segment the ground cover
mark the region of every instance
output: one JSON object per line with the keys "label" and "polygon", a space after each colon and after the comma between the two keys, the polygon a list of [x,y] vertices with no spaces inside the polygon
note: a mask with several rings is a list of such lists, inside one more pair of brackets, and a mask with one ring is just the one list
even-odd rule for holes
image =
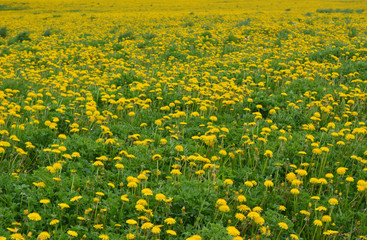
{"label": "ground cover", "polygon": [[0,1],[0,239],[279,239],[367,239],[367,129],[366,125],[367,41],[366,1],[305,1],[301,2],[275,1],[172,2],[168,1],[147,2],[103,1],[57,1],[50,3],[32,0],[20,2]]}

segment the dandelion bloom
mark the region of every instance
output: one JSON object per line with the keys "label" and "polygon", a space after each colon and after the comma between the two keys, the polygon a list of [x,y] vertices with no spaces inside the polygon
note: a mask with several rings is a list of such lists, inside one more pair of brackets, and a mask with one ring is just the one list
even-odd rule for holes
{"label": "dandelion bloom", "polygon": [[149,222],[147,222],[145,223],[140,227],[143,229],[150,229],[155,225]]}
{"label": "dandelion bloom", "polygon": [[154,226],[152,229],[152,233],[155,234],[159,234],[161,231],[160,226]]}
{"label": "dandelion bloom", "polygon": [[314,220],[313,224],[316,226],[321,227],[322,225],[322,221],[317,219],[315,220]]}
{"label": "dandelion bloom", "polygon": [[296,195],[300,194],[300,191],[296,188],[292,188],[294,189],[291,189],[290,193],[291,191],[291,194]]}
{"label": "dandelion bloom", "polygon": [[367,181],[365,181],[361,179],[362,180],[358,180],[357,185],[357,191],[362,192],[367,190]]}
{"label": "dandelion bloom", "polygon": [[96,192],[96,195],[100,196],[104,196],[105,194],[102,192]]}
{"label": "dandelion bloom", "polygon": [[102,239],[103,240],[108,240],[109,238],[109,236],[105,234],[101,234],[101,236],[100,234],[98,238]]}
{"label": "dandelion bloom", "polygon": [[126,235],[126,237],[128,240],[135,239],[135,235],[130,233]]}
{"label": "dandelion bloom", "polygon": [[51,203],[50,202],[50,200],[48,199],[42,199],[41,198],[40,203],[45,204]]}
{"label": "dandelion bloom", "polygon": [[320,206],[315,209],[317,211],[327,211],[327,208],[323,206]]}
{"label": "dandelion bloom", "polygon": [[332,199],[328,199],[330,200],[328,201],[330,205],[337,205],[338,204],[338,200],[335,198],[330,198]]}
{"label": "dandelion bloom", "polygon": [[166,234],[167,233],[171,235],[176,236],[177,234],[175,231],[171,230],[166,230]]}
{"label": "dandelion bloom", "polygon": [[273,152],[269,150],[266,150],[264,154],[264,156],[269,157],[267,158],[272,158],[273,156]]}
{"label": "dandelion bloom", "polygon": [[51,220],[52,221],[48,224],[50,225],[54,225],[60,222],[59,221],[58,219],[55,219]]}
{"label": "dandelion bloom", "polygon": [[78,236],[78,233],[74,231],[70,230],[68,230],[67,233],[69,236],[76,237]]}
{"label": "dandelion bloom", "polygon": [[54,164],[53,163],[53,168],[57,170],[61,170],[62,168],[62,167],[61,163],[57,162]]}
{"label": "dandelion bloom", "polygon": [[166,196],[164,194],[158,193],[157,195],[156,193],[155,199],[158,201],[162,201],[166,199]]}
{"label": "dandelion bloom", "polygon": [[331,222],[332,219],[331,218],[329,215],[326,215],[322,216],[322,217],[321,221],[324,222]]}
{"label": "dandelion bloom", "polygon": [[321,178],[320,177],[319,182],[321,185],[326,185],[327,184],[327,180],[325,178]]}
{"label": "dandelion bloom", "polygon": [[311,214],[311,213],[305,210],[301,210],[300,213],[309,217]]}
{"label": "dandelion bloom", "polygon": [[255,223],[261,226],[265,223],[265,222],[264,218],[260,217],[256,218],[254,220]]}
{"label": "dandelion bloom", "polygon": [[96,166],[104,166],[104,164],[100,161],[96,161],[91,165]]}
{"label": "dandelion bloom", "polygon": [[242,212],[251,211],[251,207],[250,209],[247,205],[242,204],[238,206],[237,205],[237,209]]}
{"label": "dandelion bloom", "polygon": [[97,224],[93,226],[95,229],[103,229],[103,224]]}
{"label": "dandelion bloom", "polygon": [[247,217],[251,219],[255,219],[261,216],[260,215],[260,214],[256,212],[252,212],[254,211],[250,212],[247,214]]}
{"label": "dandelion bloom", "polygon": [[168,218],[164,220],[165,223],[169,225],[175,224],[176,222],[176,220],[172,218]]}
{"label": "dandelion bloom", "polygon": [[253,208],[253,211],[259,213],[261,213],[263,210],[261,207],[257,206]]}
{"label": "dandelion bloom", "polygon": [[46,240],[52,237],[50,235],[48,232],[44,231],[42,232],[38,235],[37,240]]}
{"label": "dandelion bloom", "polygon": [[70,155],[75,158],[77,157],[81,157],[80,154],[81,153],[75,152],[74,152]]}
{"label": "dandelion bloom", "polygon": [[124,165],[120,163],[118,163],[114,166],[118,169],[124,169]]}
{"label": "dandelion bloom", "polygon": [[128,196],[129,195],[125,194],[121,196],[121,200],[127,202],[129,202]]}
{"label": "dandelion bloom", "polygon": [[127,185],[128,188],[135,188],[139,185],[135,182],[129,182]]}
{"label": "dandelion bloom", "polygon": [[201,236],[197,235],[194,235],[190,237],[185,240],[202,240]]}
{"label": "dandelion bloom", "polygon": [[292,186],[298,186],[302,185],[303,182],[298,179],[295,179],[291,182]]}
{"label": "dandelion bloom", "polygon": [[339,167],[337,170],[337,174],[339,175],[343,175],[347,172],[345,171],[348,170],[348,168],[343,167]]}
{"label": "dandelion bloom", "polygon": [[33,181],[33,185],[37,186],[35,187],[45,188],[46,186],[47,185],[43,182],[38,182],[40,183],[34,182]]}
{"label": "dandelion bloom", "polygon": [[132,219],[128,219],[126,222],[127,224],[132,225],[136,225],[137,223],[137,221]]}
{"label": "dandelion bloom", "polygon": [[72,202],[80,200],[82,197],[83,196],[76,196],[70,199],[71,203]]}
{"label": "dandelion bloom", "polygon": [[284,222],[280,222],[279,224],[278,222],[278,226],[283,229],[286,230],[288,229],[288,225]]}
{"label": "dandelion bloom", "polygon": [[331,173],[327,173],[325,176],[326,178],[331,179],[335,176]]}
{"label": "dandelion bloom", "polygon": [[299,238],[296,234],[292,234],[290,235],[291,239],[295,240],[299,240]]}
{"label": "dandelion bloom", "polygon": [[32,221],[40,221],[42,219],[40,215],[38,213],[34,212],[29,214],[28,213],[28,218]]}
{"label": "dandelion bloom", "polygon": [[230,210],[229,206],[227,205],[222,205],[219,207],[219,211],[222,212],[229,212]]}
{"label": "dandelion bloom", "polygon": [[234,237],[238,236],[239,234],[240,236],[240,232],[235,228],[236,227],[230,226],[226,228],[228,234]]}
{"label": "dandelion bloom", "polygon": [[15,233],[11,235],[11,239],[16,240],[25,240],[25,238],[23,237],[24,236],[18,233]]}
{"label": "dandelion bloom", "polygon": [[69,208],[71,207],[67,204],[65,203],[61,203],[57,205],[61,207],[61,209],[67,208]]}
{"label": "dandelion bloom", "polygon": [[299,169],[295,170],[296,173],[301,176],[306,176],[307,175],[307,171],[302,169]]}
{"label": "dandelion bloom", "polygon": [[227,201],[223,199],[218,199],[216,203],[218,205],[226,205],[227,203]]}
{"label": "dandelion bloom", "polygon": [[170,173],[173,175],[178,176],[178,175],[182,175],[181,171],[178,169],[173,169]]}
{"label": "dandelion bloom", "polygon": [[318,155],[322,154],[322,150],[318,148],[315,148],[312,150],[313,154]]}
{"label": "dandelion bloom", "polygon": [[297,178],[296,174],[295,174],[292,172],[291,172],[286,175],[286,179],[290,182],[291,182]]}
{"label": "dandelion bloom", "polygon": [[[323,234],[328,236],[331,235],[335,235],[339,233],[340,232],[332,230],[328,230],[324,232],[323,233]],[[360,237],[360,239],[365,239],[362,237]]]}
{"label": "dandelion bloom", "polygon": [[152,160],[161,160],[162,158],[162,156],[158,154],[155,154],[152,158]]}
{"label": "dandelion bloom", "polygon": [[237,197],[237,201],[241,202],[239,203],[246,202],[247,199],[246,198],[244,195],[240,195]]}
{"label": "dandelion bloom", "polygon": [[181,152],[184,150],[183,146],[179,145],[178,144],[175,148],[176,151]]}
{"label": "dandelion bloom", "polygon": [[239,221],[243,221],[246,220],[246,216],[244,214],[240,213],[236,213],[235,218],[239,220]]}
{"label": "dandelion bloom", "polygon": [[346,181],[349,182],[354,182],[354,178],[349,176],[349,177],[346,178]]}
{"label": "dandelion bloom", "polygon": [[278,209],[281,211],[286,211],[286,207],[282,205],[280,205]]}
{"label": "dandelion bloom", "polygon": [[316,178],[310,178],[309,182],[312,184],[318,184],[319,182],[320,181]]}
{"label": "dandelion bloom", "polygon": [[255,185],[250,181],[246,181],[245,184],[247,187],[252,187]]}
{"label": "dandelion bloom", "polygon": [[274,183],[270,180],[268,180],[264,182],[264,184],[266,187],[267,188],[275,186],[274,185]]}
{"label": "dandelion bloom", "polygon": [[229,185],[233,185],[233,181],[230,179],[226,179],[224,182],[224,184]]}

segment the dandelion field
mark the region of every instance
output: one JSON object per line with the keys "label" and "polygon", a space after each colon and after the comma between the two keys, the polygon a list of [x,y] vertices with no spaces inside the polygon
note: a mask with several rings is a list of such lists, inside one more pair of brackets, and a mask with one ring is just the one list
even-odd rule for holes
{"label": "dandelion field", "polygon": [[367,239],[367,128],[366,124],[367,58],[367,1],[218,1],[133,1],[55,1],[49,2],[30,0],[15,2],[0,0],[0,239],[189,239],[218,240],[235,239]]}

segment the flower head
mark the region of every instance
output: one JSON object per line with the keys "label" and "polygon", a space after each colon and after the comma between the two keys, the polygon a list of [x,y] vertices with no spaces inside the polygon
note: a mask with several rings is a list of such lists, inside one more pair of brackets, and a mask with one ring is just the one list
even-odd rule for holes
{"label": "flower head", "polygon": [[34,212],[29,214],[28,215],[29,220],[34,221],[40,221],[42,219],[40,215],[38,213]]}
{"label": "flower head", "polygon": [[284,222],[280,222],[279,224],[278,222],[278,226],[283,229],[286,230],[288,229],[288,225]]}
{"label": "flower head", "polygon": [[98,238],[102,239],[103,240],[108,240],[109,238],[109,236],[105,234],[101,234],[101,236],[100,234]]}
{"label": "flower head", "polygon": [[61,209],[67,208],[69,208],[71,207],[67,204],[65,203],[61,203],[57,205],[61,207]]}
{"label": "flower head", "polygon": [[274,183],[270,180],[266,180],[264,183],[264,184],[266,188],[273,187],[274,185]]}
{"label": "flower head", "polygon": [[338,200],[335,198],[330,198],[328,202],[329,202],[330,205],[337,205],[338,204]]}
{"label": "flower head", "polygon": [[169,225],[175,224],[176,222],[176,220],[172,218],[168,218],[164,220],[165,223]]}
{"label": "flower head", "polygon": [[76,237],[78,236],[78,233],[74,231],[70,230],[68,230],[67,233],[69,236]]}
{"label": "flower head", "polygon": [[238,236],[239,234],[240,236],[240,233],[234,226],[230,226],[226,228],[228,234],[234,237]]}
{"label": "flower head", "polygon": [[52,237],[50,235],[48,232],[44,231],[42,232],[38,235],[37,240],[46,240]]}

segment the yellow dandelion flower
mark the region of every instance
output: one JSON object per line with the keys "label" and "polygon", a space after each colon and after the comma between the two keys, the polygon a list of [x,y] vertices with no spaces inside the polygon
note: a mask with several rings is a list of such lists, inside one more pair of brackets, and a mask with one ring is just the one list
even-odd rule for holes
{"label": "yellow dandelion flower", "polygon": [[168,235],[176,236],[177,234],[175,231],[171,230],[166,230],[166,233],[170,234]]}
{"label": "yellow dandelion flower", "polygon": [[37,240],[46,240],[52,237],[50,235],[48,232],[44,231],[42,232],[38,235]]}
{"label": "yellow dandelion flower", "polygon": [[60,222],[59,221],[58,219],[54,219],[50,221],[49,225],[54,225]]}
{"label": "yellow dandelion flower", "polygon": [[331,205],[337,205],[338,204],[338,200],[336,198],[333,198],[329,199],[328,203]]}
{"label": "yellow dandelion flower", "polygon": [[135,239],[135,235],[130,233],[126,235],[126,238],[129,240]]}
{"label": "yellow dandelion flower", "polygon": [[288,228],[288,225],[284,222],[279,222],[278,225],[279,227],[285,230],[289,229]]}
{"label": "yellow dandelion flower", "polygon": [[176,220],[172,218],[168,218],[164,220],[165,223],[169,225],[172,225],[176,223]]}
{"label": "yellow dandelion flower", "polygon": [[50,202],[50,200],[48,199],[42,199],[41,198],[40,203],[45,204],[51,203]]}
{"label": "yellow dandelion flower", "polygon": [[103,240],[108,240],[109,238],[109,236],[105,234],[102,234],[97,237]]}
{"label": "yellow dandelion flower", "polygon": [[226,228],[228,234],[232,236],[232,237],[236,237],[236,236],[240,235],[240,233],[235,227],[231,226],[230,226]]}
{"label": "yellow dandelion flower", "polygon": [[29,214],[28,215],[29,220],[34,221],[40,221],[42,219],[40,215],[38,213],[34,212]]}
{"label": "yellow dandelion flower", "polygon": [[313,224],[316,226],[321,227],[323,225],[321,220],[315,219],[317,220],[314,220]]}
{"label": "yellow dandelion flower", "polygon": [[218,208],[220,212],[229,212],[230,210],[229,206],[227,205],[220,205],[222,206],[218,206],[220,207]]}
{"label": "yellow dandelion flower", "polygon": [[70,207],[68,204],[64,203],[57,204],[59,205],[57,206],[61,207],[61,209],[67,208],[71,208]]}
{"label": "yellow dandelion flower", "polygon": [[132,225],[136,225],[137,223],[137,221],[132,219],[128,219],[126,222],[127,224]]}
{"label": "yellow dandelion flower", "polygon": [[274,185],[274,184],[271,180],[267,180],[264,182],[264,186],[267,188],[273,187]]}
{"label": "yellow dandelion flower", "polygon": [[70,230],[68,230],[67,233],[69,236],[76,237],[78,236],[78,233],[74,231]]}
{"label": "yellow dandelion flower", "polygon": [[158,193],[157,195],[156,193],[155,199],[158,201],[162,201],[166,199],[166,196],[164,194]]}
{"label": "yellow dandelion flower", "polygon": [[24,236],[22,234],[18,233],[15,233],[11,235],[11,239],[16,240],[25,240]]}

